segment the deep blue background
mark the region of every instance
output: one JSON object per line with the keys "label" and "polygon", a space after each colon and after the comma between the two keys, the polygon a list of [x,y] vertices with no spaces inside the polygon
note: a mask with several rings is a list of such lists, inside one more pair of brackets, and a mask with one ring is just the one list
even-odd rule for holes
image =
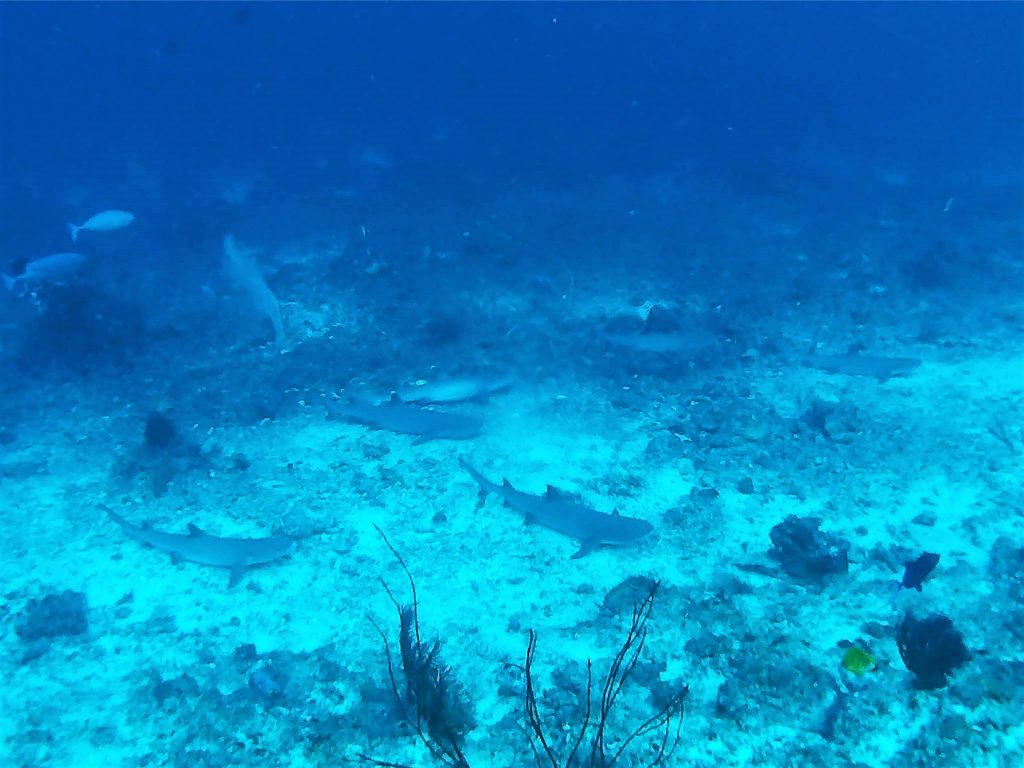
{"label": "deep blue background", "polygon": [[0,8],[0,39],[3,173],[79,179],[113,170],[127,153],[196,164],[257,156],[301,176],[297,157],[346,155],[354,142],[380,144],[430,163],[453,161],[425,140],[437,124],[458,123],[458,162],[474,167],[545,173],[646,171],[685,162],[764,158],[824,140],[871,159],[957,169],[1002,156],[1020,156],[1024,121],[1024,4],[862,4],[596,5],[77,4],[3,4]]}

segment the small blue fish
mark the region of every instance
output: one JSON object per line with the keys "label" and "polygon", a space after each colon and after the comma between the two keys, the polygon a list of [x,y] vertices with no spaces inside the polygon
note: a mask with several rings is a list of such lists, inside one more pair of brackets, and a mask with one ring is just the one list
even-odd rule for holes
{"label": "small blue fish", "polygon": [[925,552],[913,560],[905,563],[905,572],[898,588],[913,588],[920,592],[924,581],[931,573],[938,564],[940,556],[934,553]]}

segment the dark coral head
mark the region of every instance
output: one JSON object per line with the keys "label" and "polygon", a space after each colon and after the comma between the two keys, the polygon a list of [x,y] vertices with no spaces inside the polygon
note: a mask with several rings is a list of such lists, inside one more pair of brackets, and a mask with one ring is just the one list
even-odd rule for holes
{"label": "dark coral head", "polygon": [[946,615],[934,614],[920,620],[908,613],[898,625],[896,637],[899,653],[905,665],[914,675],[914,687],[926,690],[941,688],[947,684],[949,676],[957,669],[965,665],[972,658],[961,634]]}
{"label": "dark coral head", "polygon": [[148,417],[145,425],[144,440],[147,447],[164,450],[171,446],[177,435],[176,429],[172,421],[160,412],[154,410]]}

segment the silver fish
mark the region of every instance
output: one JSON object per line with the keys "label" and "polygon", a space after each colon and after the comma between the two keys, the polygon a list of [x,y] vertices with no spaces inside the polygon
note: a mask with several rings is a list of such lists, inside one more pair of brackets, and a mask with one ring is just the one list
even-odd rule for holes
{"label": "silver fish", "polygon": [[113,209],[100,212],[94,215],[80,225],[69,223],[68,225],[73,243],[77,239],[80,230],[100,232],[112,231],[128,227],[134,220],[134,215],[126,211]]}
{"label": "silver fish", "polygon": [[20,274],[15,276],[3,275],[3,281],[5,286],[9,291],[13,291],[20,284],[31,287],[46,284],[57,284],[65,282],[74,277],[82,270],[88,260],[86,256],[78,253],[69,252],[54,254],[32,260],[25,264]]}

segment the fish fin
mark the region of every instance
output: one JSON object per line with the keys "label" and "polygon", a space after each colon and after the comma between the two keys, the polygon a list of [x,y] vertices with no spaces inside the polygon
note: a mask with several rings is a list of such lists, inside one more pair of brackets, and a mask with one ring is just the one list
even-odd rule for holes
{"label": "fish fin", "polygon": [[524,525],[532,525],[536,523],[536,516],[532,512],[526,511],[524,515],[523,521]]}
{"label": "fish fin", "polygon": [[82,227],[81,226],[77,226],[71,223],[68,223],[68,226],[72,242],[76,242],[77,240],[78,233]]}
{"label": "fish fin", "polygon": [[192,537],[196,537],[203,534],[203,530],[194,524],[190,523],[188,526],[188,535]]}
{"label": "fish fin", "polygon": [[433,435],[419,435],[414,438],[411,445],[417,446],[431,441],[435,439]]}
{"label": "fish fin", "polygon": [[597,548],[597,542],[586,540],[580,542],[579,549],[572,555],[571,559],[579,559],[589,554]]}
{"label": "fish fin", "polygon": [[404,401],[397,391],[392,391],[389,398],[388,402],[391,404],[399,404],[404,402]]}
{"label": "fish fin", "polygon": [[562,493],[559,489],[552,485],[546,485],[545,496],[553,498],[561,497]]}
{"label": "fish fin", "polygon": [[175,551],[172,551],[168,553],[170,557],[172,564],[176,565],[184,561],[184,557],[180,553]]}
{"label": "fish fin", "polygon": [[502,483],[502,488],[507,489],[513,489],[513,487],[509,480],[507,478],[503,478]]}
{"label": "fish fin", "polygon": [[620,512],[618,508],[614,508],[612,512],[612,515],[616,517],[620,517],[621,516]]}
{"label": "fish fin", "polygon": [[237,585],[244,575],[246,568],[244,561],[231,566],[228,584],[229,589]]}

